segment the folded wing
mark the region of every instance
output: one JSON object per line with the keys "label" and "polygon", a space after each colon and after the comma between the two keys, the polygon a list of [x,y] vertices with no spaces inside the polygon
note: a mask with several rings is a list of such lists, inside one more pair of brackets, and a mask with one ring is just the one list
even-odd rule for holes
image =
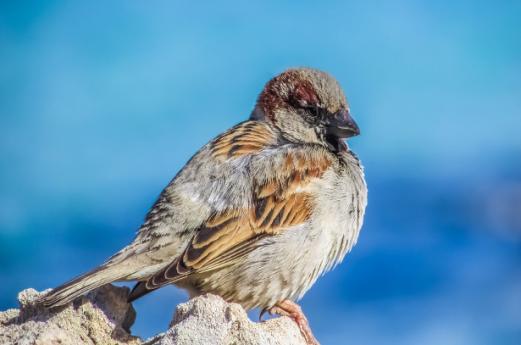
{"label": "folded wing", "polygon": [[130,296],[132,300],[147,292],[167,284],[176,282],[190,275],[215,270],[234,264],[260,245],[260,239],[270,236],[275,236],[288,229],[304,223],[308,220],[312,211],[312,198],[308,188],[314,179],[321,177],[332,164],[332,158],[322,150],[311,150],[296,144],[274,145],[273,133],[263,125],[255,122],[250,122],[233,129],[217,139],[212,144],[212,153],[216,159],[232,160],[242,158],[246,155],[251,155],[249,162],[244,168],[249,169],[253,182],[249,192],[251,201],[247,207],[237,208],[230,208],[213,213],[197,231],[182,254],[174,259],[170,264],[145,282],[138,284]]}

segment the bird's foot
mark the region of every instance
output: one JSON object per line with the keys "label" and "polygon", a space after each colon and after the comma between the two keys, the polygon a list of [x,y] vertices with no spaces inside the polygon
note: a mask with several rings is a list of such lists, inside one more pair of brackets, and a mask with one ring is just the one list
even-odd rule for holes
{"label": "bird's foot", "polygon": [[267,312],[271,315],[278,314],[276,315],[287,316],[294,320],[297,324],[308,345],[320,345],[318,341],[314,336],[309,325],[309,323],[300,306],[297,304],[289,300],[283,300],[272,307],[264,309],[261,313],[259,318],[262,319],[263,314]]}

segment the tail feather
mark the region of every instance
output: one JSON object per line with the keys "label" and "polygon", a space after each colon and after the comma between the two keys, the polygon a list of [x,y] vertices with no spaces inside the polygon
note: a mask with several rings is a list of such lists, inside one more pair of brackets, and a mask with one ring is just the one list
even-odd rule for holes
{"label": "tail feather", "polygon": [[106,284],[125,278],[129,274],[116,265],[112,265],[110,266],[101,266],[74,279],[54,289],[48,294],[44,296],[41,301],[44,306],[50,308],[64,305],[72,301],[76,298],[88,292]]}
{"label": "tail feather", "polygon": [[134,301],[139,298],[153,291],[155,289],[150,289],[146,287],[146,283],[145,281],[141,281],[141,282],[136,283],[127,298],[127,300],[129,303]]}

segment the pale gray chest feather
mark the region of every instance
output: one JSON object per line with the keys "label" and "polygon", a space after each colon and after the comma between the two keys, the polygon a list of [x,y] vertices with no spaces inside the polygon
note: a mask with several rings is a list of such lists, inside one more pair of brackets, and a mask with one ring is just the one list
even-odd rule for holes
{"label": "pale gray chest feather", "polygon": [[326,176],[317,187],[317,196],[316,211],[313,224],[314,230],[321,233],[325,241],[331,248],[327,256],[325,270],[329,269],[342,260],[345,255],[356,243],[363,221],[367,200],[367,189],[362,166],[356,157],[349,152],[341,154],[339,168]]}
{"label": "pale gray chest feather", "polygon": [[363,170],[357,158],[349,153],[343,153],[336,168],[329,171],[313,186],[315,199],[313,216],[307,229],[310,248],[308,252],[300,257],[305,277],[304,285],[298,292],[299,299],[319,276],[326,272],[342,261],[345,256],[356,243],[362,226],[365,209],[367,202],[367,190]]}

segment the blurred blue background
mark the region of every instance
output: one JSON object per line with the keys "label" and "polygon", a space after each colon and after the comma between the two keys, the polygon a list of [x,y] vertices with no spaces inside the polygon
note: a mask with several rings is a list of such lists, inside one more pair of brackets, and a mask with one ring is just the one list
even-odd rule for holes
{"label": "blurred blue background", "polygon": [[[290,66],[312,66],[331,72],[343,85],[363,134],[350,142],[365,165],[370,193],[366,221],[357,246],[340,267],[319,280],[301,302],[319,339],[325,344],[521,344],[521,1],[410,1],[400,0],[356,2],[326,1],[316,5],[310,1],[223,2],[37,1],[0,2],[0,309],[16,306],[16,291],[29,287],[45,290],[95,266],[129,242],[160,191],[199,147],[228,127],[248,117],[259,91],[268,79]],[[134,303],[139,314],[132,332],[145,338],[166,328],[176,305],[186,298],[183,292],[169,286]]]}

